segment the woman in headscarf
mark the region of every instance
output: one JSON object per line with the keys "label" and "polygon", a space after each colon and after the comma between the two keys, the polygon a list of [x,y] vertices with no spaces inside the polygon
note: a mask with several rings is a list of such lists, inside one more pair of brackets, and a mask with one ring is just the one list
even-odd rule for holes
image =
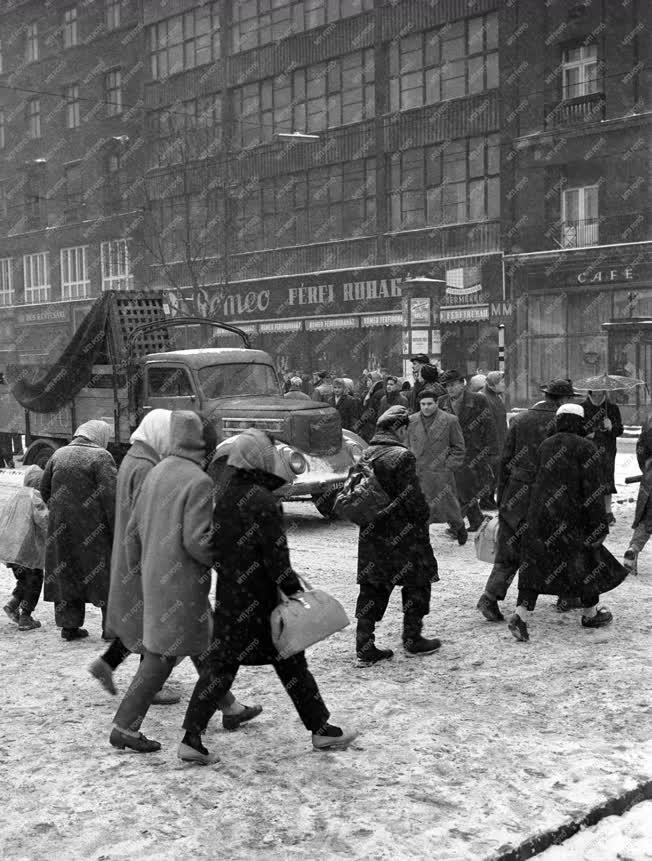
{"label": "woman in headscarf", "polygon": [[605,485],[604,500],[607,517],[608,525],[612,525],[616,522],[612,509],[612,495],[616,493],[615,480],[615,462],[617,450],[617,438],[625,433],[619,408],[610,398],[605,390],[593,392],[589,390],[586,400],[581,404],[584,410],[586,435],[596,446],[600,454],[600,463],[602,471],[602,480]]}
{"label": "woman in headscarf", "polygon": [[228,461],[229,468],[215,506],[212,554],[218,575],[214,616],[214,639],[202,660],[200,676],[189,703],[183,726],[186,731],[177,753],[182,760],[206,764],[217,759],[203,746],[201,738],[216,709],[216,703],[231,687],[241,665],[272,665],[291,699],[305,727],[312,735],[313,746],[318,750],[345,748],[357,734],[330,724],[328,712],[302,651],[286,660],[279,657],[271,638],[270,615],[279,602],[278,589],[289,595],[301,591],[301,585],[291,566],[280,505],[272,492],[287,482],[287,476],[273,442],[268,435],[258,429],[248,429],[238,436],[232,446]]}
{"label": "woman in headscarf", "polygon": [[105,421],[91,420],[78,427],[71,442],[53,453],[45,468],[40,487],[42,497],[49,508],[48,533],[45,561],[44,600],[55,603],[55,620],[64,640],[76,640],[88,636],[88,631],[82,628],[85,616],[85,604],[90,603],[101,608],[104,623],[109,587],[111,552],[113,537],[117,469],[114,460],[107,447],[112,434],[112,428]]}

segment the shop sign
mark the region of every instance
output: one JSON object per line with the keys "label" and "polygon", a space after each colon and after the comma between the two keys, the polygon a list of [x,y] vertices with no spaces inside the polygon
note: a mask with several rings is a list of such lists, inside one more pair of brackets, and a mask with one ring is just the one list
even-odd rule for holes
{"label": "shop sign", "polygon": [[70,318],[70,313],[68,307],[56,307],[49,306],[45,307],[35,307],[32,309],[16,309],[16,322],[18,325],[31,324],[46,324],[64,322],[68,322]]}
{"label": "shop sign", "polygon": [[398,326],[402,325],[402,313],[395,313],[393,314],[371,315],[363,315],[361,319],[361,323],[363,327]]}
{"label": "shop sign", "polygon": [[275,322],[263,323],[259,324],[259,331],[262,333],[283,332],[298,331],[302,328],[302,321],[277,321]]}
{"label": "shop sign", "polygon": [[581,272],[576,276],[578,284],[606,283],[628,281],[634,280],[634,270],[632,266],[611,268],[594,270],[591,266]]}
{"label": "shop sign", "polygon": [[473,305],[453,307],[441,307],[441,323],[475,322],[476,321],[489,319],[489,304],[483,305]]}
{"label": "shop sign", "polygon": [[501,301],[503,302],[490,303],[490,317],[497,322],[501,320],[511,320],[514,313],[514,306],[512,302]]}
{"label": "shop sign", "polygon": [[348,317],[344,318],[334,318],[312,319],[306,321],[306,329],[313,331],[321,331],[337,329],[349,329],[358,327],[358,319],[355,317]]}

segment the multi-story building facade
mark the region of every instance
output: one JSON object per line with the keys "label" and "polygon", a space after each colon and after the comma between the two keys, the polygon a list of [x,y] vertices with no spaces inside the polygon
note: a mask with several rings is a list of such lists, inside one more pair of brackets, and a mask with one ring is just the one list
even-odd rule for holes
{"label": "multi-story building facade", "polygon": [[[620,374],[652,376],[651,352],[628,337],[609,339],[602,323],[613,319],[652,315],[652,226],[650,220],[650,149],[652,118],[649,109],[651,55],[648,10],[638,3],[608,4],[522,0],[503,8],[501,60],[506,104],[503,119],[506,146],[503,170],[505,231],[504,240],[506,279],[515,314],[507,348],[513,397],[523,403],[535,396],[541,381],[558,375],[575,379],[590,377],[607,369]],[[639,420],[648,395],[640,387],[621,398],[626,419]]]}
{"label": "multi-story building facade", "polygon": [[[508,369],[516,402],[527,403],[541,381],[560,374],[582,375],[606,360],[601,321],[619,312],[622,291],[643,293],[642,245],[649,235],[645,150],[650,128],[643,108],[649,58],[636,0],[611,13],[609,4],[489,0],[434,2],[396,0],[100,0],[43,4],[3,3],[0,78],[0,300],[5,329],[20,319],[22,304],[50,299],[52,315],[58,299],[99,295],[100,290],[133,284],[176,288],[200,311],[244,324],[284,369],[326,367],[354,374],[367,365],[401,369],[400,356],[412,350],[401,339],[401,280],[423,275],[446,280],[440,311],[443,363],[466,372],[496,366],[498,325],[506,324]],[[610,278],[609,300],[590,304]],[[419,352],[439,352],[430,339]]]}

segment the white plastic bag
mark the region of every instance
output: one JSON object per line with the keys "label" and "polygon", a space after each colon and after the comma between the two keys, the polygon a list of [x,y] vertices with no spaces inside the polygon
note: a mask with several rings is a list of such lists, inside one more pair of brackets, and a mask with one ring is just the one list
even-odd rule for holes
{"label": "white plastic bag", "polygon": [[481,561],[494,564],[497,550],[497,539],[499,520],[497,516],[490,517],[486,515],[474,539],[476,558]]}

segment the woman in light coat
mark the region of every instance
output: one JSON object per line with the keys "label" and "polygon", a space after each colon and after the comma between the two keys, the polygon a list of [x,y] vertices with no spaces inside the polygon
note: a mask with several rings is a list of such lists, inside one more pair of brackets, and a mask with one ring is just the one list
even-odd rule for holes
{"label": "woman in light coat", "polygon": [[109,743],[120,749],[127,747],[140,752],[160,750],[160,744],[145,737],[139,730],[155,695],[167,679],[179,656],[199,655],[209,646],[212,629],[212,615],[208,598],[210,583],[213,484],[202,468],[205,451],[201,418],[189,410],[172,413],[170,454],[152,468],[144,480],[127,527],[125,557],[128,571],[140,570],[142,587],[142,634],[143,660],[115,716]]}

